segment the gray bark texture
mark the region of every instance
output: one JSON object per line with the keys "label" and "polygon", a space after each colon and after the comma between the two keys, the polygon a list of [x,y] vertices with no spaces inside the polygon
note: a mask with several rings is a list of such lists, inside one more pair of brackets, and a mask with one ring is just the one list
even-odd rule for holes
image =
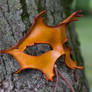
{"label": "gray bark texture", "polygon": [[[11,47],[17,43],[29,30],[33,22],[35,16],[40,12],[45,9],[48,10],[47,14],[45,15],[46,17],[46,21],[48,25],[53,25],[57,24],[63,20],[68,16],[71,14],[71,8],[72,0],[0,0],[0,49],[6,49]],[[17,74],[13,73],[20,67],[19,65],[14,58],[10,55],[4,54],[0,54],[0,92],[53,92],[53,91],[55,87],[56,78],[54,75],[54,80],[53,82],[49,81],[46,80],[45,77],[42,72],[38,71],[39,70],[31,69],[25,70]],[[84,70],[75,70],[75,71],[68,68],[65,64],[63,57],[60,57],[57,61],[56,63],[58,67],[61,72],[70,83],[71,83],[75,90],[75,92],[89,92],[88,84],[85,75]],[[80,45],[78,41],[77,35],[74,28],[74,24],[72,23],[71,23],[68,28],[67,31],[67,35],[70,40],[68,43],[72,48],[72,58],[76,61],[78,65],[84,65],[83,59],[82,59],[80,51]],[[33,50],[31,52],[32,55],[39,55],[46,51],[50,50],[50,48],[47,44],[43,45],[39,44],[40,45],[33,46],[27,49],[26,52],[29,53],[29,49]],[[70,88],[69,87],[63,80],[59,78],[59,84],[57,90],[57,92],[71,92]]]}

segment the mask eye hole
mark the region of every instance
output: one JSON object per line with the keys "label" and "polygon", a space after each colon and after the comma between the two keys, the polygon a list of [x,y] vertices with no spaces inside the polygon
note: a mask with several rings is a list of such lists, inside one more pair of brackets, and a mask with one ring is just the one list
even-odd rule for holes
{"label": "mask eye hole", "polygon": [[24,53],[29,54],[27,55],[38,56],[50,50],[52,50],[51,46],[47,44],[36,44],[32,46],[27,46],[25,50],[24,49]]}

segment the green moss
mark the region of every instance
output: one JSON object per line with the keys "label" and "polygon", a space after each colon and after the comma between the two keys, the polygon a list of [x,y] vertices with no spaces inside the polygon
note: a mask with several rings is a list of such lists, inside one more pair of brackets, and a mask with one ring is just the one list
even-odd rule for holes
{"label": "green moss", "polygon": [[20,0],[21,5],[22,7],[22,11],[23,9],[21,16],[23,23],[26,19],[27,22],[29,19],[29,15],[27,9],[26,0]]}
{"label": "green moss", "polygon": [[41,0],[35,0],[35,2],[38,8],[38,12],[40,12],[45,9],[42,7],[42,5]]}
{"label": "green moss", "polygon": [[71,8],[73,0],[65,0],[62,2],[62,6],[63,5],[66,16],[67,18],[69,16],[71,12]]}

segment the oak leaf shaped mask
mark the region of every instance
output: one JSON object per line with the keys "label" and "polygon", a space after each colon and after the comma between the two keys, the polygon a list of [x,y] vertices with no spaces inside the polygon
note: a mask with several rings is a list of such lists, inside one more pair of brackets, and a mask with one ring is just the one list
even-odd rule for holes
{"label": "oak leaf shaped mask", "polygon": [[72,60],[70,56],[71,52],[71,50],[73,49],[64,47],[65,55],[65,62],[66,64],[69,68],[74,69],[78,68],[79,69],[83,69],[84,67],[77,66],[75,61]]}
{"label": "oak leaf shaped mask", "polygon": [[[67,54],[65,58],[66,61],[65,61],[68,67],[72,69],[73,68],[78,68],[74,66],[76,65],[75,62],[73,62],[74,64],[69,64],[70,63],[73,61],[70,60],[68,64],[68,62],[69,59],[67,59],[69,54],[68,55],[64,49],[63,45],[67,40],[66,34],[66,30],[67,24],[73,21],[77,21],[78,19],[76,18],[82,15],[77,15],[77,14],[82,11],[79,11],[75,12],[70,16],[62,22],[59,24],[55,26],[49,26],[44,23],[44,17],[40,16],[42,15],[47,12],[46,11],[45,9],[44,11],[43,11],[36,16],[33,24],[28,34],[22,39],[13,47],[6,50],[1,50],[0,53],[7,53],[11,55],[13,55],[20,65],[20,69],[15,73],[21,72],[19,71],[29,68],[37,69],[43,72],[46,76],[47,80],[53,80],[54,73],[53,71],[54,65],[57,59],[61,56],[65,54]],[[51,50],[39,56],[33,56],[25,54],[24,51],[25,50],[27,46],[31,46],[35,44],[36,43],[45,43],[49,44],[52,48],[54,50]]]}

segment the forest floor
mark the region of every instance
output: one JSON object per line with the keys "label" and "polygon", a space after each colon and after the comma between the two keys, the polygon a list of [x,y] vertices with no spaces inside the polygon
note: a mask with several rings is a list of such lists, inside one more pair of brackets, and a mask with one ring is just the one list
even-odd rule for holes
{"label": "forest floor", "polygon": [[76,30],[78,34],[80,43],[81,43],[81,47],[82,55],[84,59],[85,63],[86,75],[88,79],[91,91],[92,92],[92,15],[88,15],[90,16],[82,16],[84,17],[80,18],[78,22],[76,22]]}

